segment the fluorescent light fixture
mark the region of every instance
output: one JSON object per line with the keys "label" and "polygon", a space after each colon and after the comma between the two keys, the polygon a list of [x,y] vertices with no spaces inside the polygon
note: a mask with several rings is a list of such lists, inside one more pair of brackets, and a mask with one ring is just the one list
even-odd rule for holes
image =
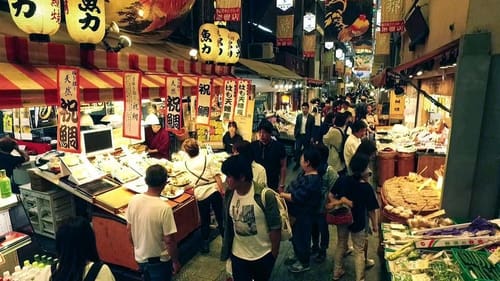
{"label": "fluorescent light fixture", "polygon": [[247,22],[262,30],[263,31],[267,32],[272,34],[273,32],[272,30],[266,27],[259,24],[248,21],[250,22]]}

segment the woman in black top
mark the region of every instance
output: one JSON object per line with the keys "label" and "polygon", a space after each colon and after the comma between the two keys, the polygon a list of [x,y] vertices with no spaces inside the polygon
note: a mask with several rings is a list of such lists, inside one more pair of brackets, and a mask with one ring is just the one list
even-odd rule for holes
{"label": "woman in black top", "polygon": [[238,142],[243,141],[243,138],[237,132],[238,126],[237,128],[237,123],[234,121],[230,121],[228,124],[228,131],[224,134],[223,139],[224,149],[228,154],[232,154],[233,153],[232,149],[234,144]]}
{"label": "woman in black top", "polygon": [[343,262],[343,256],[347,249],[347,243],[350,233],[354,249],[354,255],[356,278],[357,281],[364,281],[365,263],[365,259],[364,254],[367,241],[367,227],[366,214],[368,212],[373,233],[378,232],[378,221],[376,215],[376,211],[379,207],[374,191],[368,181],[372,171],[368,168],[369,156],[362,154],[355,154],[350,164],[352,175],[342,177],[336,182],[329,195],[329,202],[326,209],[332,209],[340,204],[350,205],[353,218],[353,223],[350,225],[337,225],[337,250],[334,257],[334,276],[333,280],[338,280],[344,275]]}

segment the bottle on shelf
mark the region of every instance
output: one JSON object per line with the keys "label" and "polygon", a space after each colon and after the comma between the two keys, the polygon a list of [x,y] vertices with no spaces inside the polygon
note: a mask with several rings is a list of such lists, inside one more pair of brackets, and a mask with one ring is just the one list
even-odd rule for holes
{"label": "bottle on shelf", "polygon": [[11,196],[12,195],[12,191],[10,179],[7,177],[5,169],[1,169],[3,170],[0,170],[0,197],[3,198],[7,198]]}

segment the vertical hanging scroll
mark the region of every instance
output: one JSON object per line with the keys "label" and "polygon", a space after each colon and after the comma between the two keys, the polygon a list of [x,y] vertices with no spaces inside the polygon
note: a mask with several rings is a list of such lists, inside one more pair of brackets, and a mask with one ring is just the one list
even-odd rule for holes
{"label": "vertical hanging scroll", "polygon": [[181,77],[167,76],[166,79],[166,91],[167,95],[166,100],[166,125],[168,130],[176,131],[180,131],[182,127],[182,84]]}
{"label": "vertical hanging scroll", "polygon": [[232,80],[228,79],[229,80],[224,80],[224,85],[223,87],[224,91],[223,106],[222,119],[225,121],[229,120],[229,121],[233,120],[234,114],[234,110],[236,102],[236,80]]}
{"label": "vertical hanging scroll", "polygon": [[237,101],[236,106],[235,115],[239,116],[243,116],[246,115],[247,102],[249,97],[250,84],[249,80],[239,80],[237,84],[238,86]]}
{"label": "vertical hanging scroll", "polygon": [[209,125],[210,121],[211,103],[212,93],[213,87],[212,82],[210,78],[200,77],[198,80],[197,104],[196,107],[196,123],[198,124]]}
{"label": "vertical hanging scroll", "polygon": [[123,77],[124,97],[124,104],[123,127],[123,136],[126,137],[136,139],[141,139],[141,122],[142,118],[141,101],[142,97],[141,92],[141,73],[137,72],[126,72]]}
{"label": "vertical hanging scroll", "polygon": [[57,150],[61,151],[77,153],[81,153],[80,138],[80,106],[79,83],[79,69],[75,68],[65,67],[63,68],[58,68],[57,74],[58,88],[58,98],[59,102],[58,109],[57,136]]}

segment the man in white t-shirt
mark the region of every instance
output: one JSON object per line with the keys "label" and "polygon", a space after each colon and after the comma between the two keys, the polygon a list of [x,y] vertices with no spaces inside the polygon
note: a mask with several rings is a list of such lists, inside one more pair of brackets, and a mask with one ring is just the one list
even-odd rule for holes
{"label": "man in white t-shirt", "polygon": [[161,192],[164,188],[167,182],[168,175],[166,169],[160,165],[152,165],[146,171],[145,181],[148,186],[148,190],[143,194],[138,194],[133,197],[129,203],[126,215],[129,237],[134,247],[135,260],[139,265],[143,273],[145,280],[154,281],[171,281],[172,275],[178,272],[181,266],[178,259],[177,243],[175,237],[177,230],[172,210],[170,206],[163,201],[160,197]]}
{"label": "man in white t-shirt", "polygon": [[349,166],[350,162],[362,140],[366,136],[367,130],[367,125],[363,120],[359,120],[355,122],[351,125],[352,133],[348,137],[345,143],[344,150],[344,157],[346,166],[349,172],[350,171]]}
{"label": "man in white t-shirt", "polygon": [[[222,164],[222,171],[226,176],[228,190],[224,199],[224,226],[225,232],[221,254],[221,260],[231,259],[233,276],[234,281],[267,281],[271,275],[279,250],[281,235],[281,221],[276,197],[272,191],[268,191],[263,195],[264,186],[252,181],[251,162],[241,155],[233,155]],[[265,207],[262,197],[264,195]]]}
{"label": "man in white t-shirt", "polygon": [[233,145],[233,155],[241,155],[252,161],[251,166],[253,177],[253,181],[262,185],[267,186],[267,176],[265,168],[254,160],[253,152],[251,147],[251,143],[247,141],[243,140],[243,141],[238,142]]}

